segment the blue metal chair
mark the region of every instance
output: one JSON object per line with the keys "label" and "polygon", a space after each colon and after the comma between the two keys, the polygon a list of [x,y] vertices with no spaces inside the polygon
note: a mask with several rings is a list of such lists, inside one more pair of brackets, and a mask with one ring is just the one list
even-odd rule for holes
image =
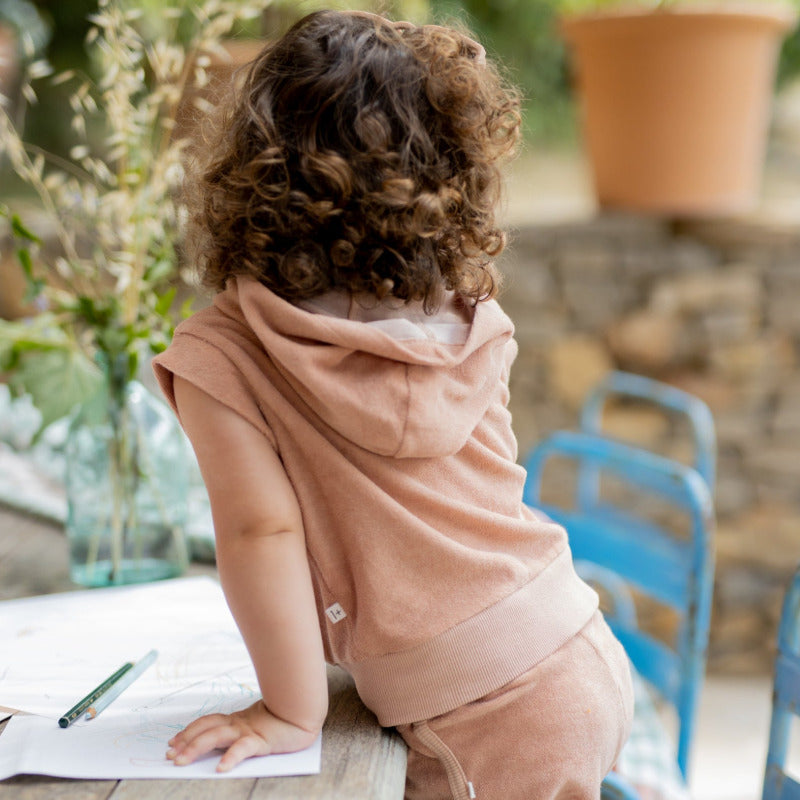
{"label": "blue metal chair", "polygon": [[785,595],[778,633],[778,650],[776,660],[771,724],[762,800],[800,800],[800,783],[786,774],[785,768],[790,737],[791,724],[794,716],[800,714],[800,568],[798,568]]}
{"label": "blue metal chair", "polygon": [[[581,433],[558,432],[541,443],[529,456],[525,500],[565,526],[579,573],[599,588],[606,601],[605,617],[626,649],[635,669],[674,710],[679,727],[675,759],[684,783],[705,665],[713,584],[713,506],[711,496],[715,480],[716,448],[713,418],[706,404],[691,394],[646,377],[614,371],[590,392],[580,414]],[[616,397],[651,405],[669,417],[682,416],[687,420],[695,452],[691,467],[603,435],[603,413],[606,403]],[[639,502],[627,505],[603,494],[603,477],[610,475],[638,495],[660,497],[669,507],[679,510],[691,520],[688,535],[683,535],[642,515]],[[573,508],[542,504],[540,494],[544,467],[553,458],[566,458],[577,463]],[[668,646],[641,629],[631,589],[655,600],[673,610],[676,620],[675,640]],[[637,793],[618,773],[611,773],[603,783],[603,800],[635,800]],[[643,726],[646,730],[656,713],[651,702],[645,703]]]}
{"label": "blue metal chair", "polygon": [[[645,678],[676,711],[679,727],[677,761],[684,778],[705,666],[713,584],[713,507],[708,485],[695,469],[657,455],[596,435],[561,431],[546,438],[531,454],[526,463],[528,474],[524,501],[540,509],[567,529],[574,558],[610,570],[635,589],[673,610],[678,621],[674,649],[640,629],[630,614],[607,613],[607,619],[640,675]],[[687,515],[691,525],[687,539],[676,537],[675,533],[599,496],[577,493],[575,507],[570,509],[541,503],[540,491],[545,464],[553,457],[569,458],[590,469],[594,477],[610,473],[630,487],[664,499]]]}

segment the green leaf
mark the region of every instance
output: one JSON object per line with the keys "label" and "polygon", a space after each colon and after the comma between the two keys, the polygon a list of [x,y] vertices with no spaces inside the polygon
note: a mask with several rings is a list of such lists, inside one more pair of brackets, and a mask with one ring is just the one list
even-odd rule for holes
{"label": "green leaf", "polygon": [[65,348],[46,351],[29,351],[21,354],[19,362],[11,377],[14,390],[30,393],[34,404],[42,415],[42,428],[70,413],[73,408],[98,392],[103,382],[101,371],[80,351]]}
{"label": "green leaf", "polygon": [[54,349],[64,349],[69,347],[69,338],[65,332],[51,314],[42,312],[29,320],[17,321],[0,320],[0,363],[7,363],[7,359],[16,360],[20,354],[29,351],[48,351]]}
{"label": "green leaf", "polygon": [[98,344],[102,350],[110,354],[115,354],[122,353],[129,350],[132,340],[132,332],[129,326],[123,328],[110,326],[99,330],[97,336],[97,340]]}
{"label": "green leaf", "polygon": [[156,314],[162,317],[166,316],[170,309],[176,295],[177,289],[176,287],[172,287],[163,294],[159,296],[155,304],[155,309]]}
{"label": "green leaf", "polygon": [[174,261],[170,259],[162,259],[154,260],[147,268],[144,276],[144,280],[152,285],[157,284],[167,279],[174,273]]}
{"label": "green leaf", "polygon": [[19,248],[16,252],[17,259],[25,275],[28,279],[33,280],[33,262],[29,250],[25,248]]}
{"label": "green leaf", "polygon": [[36,278],[33,271],[33,262],[29,251],[25,248],[21,248],[16,251],[17,259],[23,271],[26,283],[26,289],[23,298],[23,303],[29,303],[36,299],[44,291],[46,284],[44,280]]}
{"label": "green leaf", "polygon": [[37,244],[41,244],[41,239],[26,227],[18,215],[15,214],[11,216],[11,225],[13,234],[17,237]]}
{"label": "green leaf", "polygon": [[190,317],[194,311],[193,306],[195,297],[189,297],[182,305],[180,310],[180,314],[182,319],[186,319]]}
{"label": "green leaf", "polygon": [[77,303],[76,314],[83,318],[88,325],[94,327],[102,327],[107,326],[112,315],[112,312],[108,304],[104,303],[105,299],[101,300],[83,295],[77,296]]}

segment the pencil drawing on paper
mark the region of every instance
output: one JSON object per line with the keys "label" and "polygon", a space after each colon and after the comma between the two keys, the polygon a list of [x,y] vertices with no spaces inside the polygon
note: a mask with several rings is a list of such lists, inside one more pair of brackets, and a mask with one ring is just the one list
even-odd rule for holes
{"label": "pencil drawing on paper", "polygon": [[[5,761],[3,777],[24,770],[68,777],[107,779],[134,778],[215,777],[216,754],[188,767],[176,767],[165,758],[168,739],[194,719],[208,713],[228,713],[249,706],[260,696],[257,681],[246,648],[227,608],[219,585],[209,580],[192,578],[132,589],[69,593],[61,596],[10,601],[0,612],[0,640],[6,643],[0,654],[0,703],[30,710],[35,713],[13,718],[3,732],[4,752],[16,754]],[[95,719],[78,719],[66,731],[54,723],[60,714],[125,660],[141,660],[150,649],[158,649],[158,659]],[[242,765],[239,775],[307,774],[319,771],[320,741],[312,749],[289,756],[270,756]]]}

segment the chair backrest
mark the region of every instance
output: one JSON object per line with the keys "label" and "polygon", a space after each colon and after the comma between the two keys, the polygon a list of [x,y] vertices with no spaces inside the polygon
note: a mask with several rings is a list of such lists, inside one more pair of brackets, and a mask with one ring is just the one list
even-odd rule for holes
{"label": "chair backrest", "polygon": [[602,421],[604,407],[611,398],[628,398],[643,401],[674,415],[685,417],[691,429],[694,448],[694,467],[704,479],[713,493],[716,473],[716,438],[713,417],[707,405],[697,397],[668,384],[638,375],[619,371],[612,371],[598,384],[589,393],[582,407],[580,415],[580,429],[586,433],[603,434]]}
{"label": "chair backrest", "polygon": [[[673,643],[666,644],[640,628],[635,616],[628,612],[606,617],[639,673],[650,682],[675,710],[679,724],[677,760],[684,777],[705,668],[713,584],[713,506],[709,486],[696,469],[629,445],[592,434],[561,431],[548,437],[532,451],[525,465],[528,472],[524,500],[566,527],[574,557],[613,572],[629,586],[672,610],[677,628]],[[553,458],[576,461],[580,483],[582,470],[587,470],[596,478],[607,474],[633,492],[656,497],[689,520],[689,530],[684,536],[597,493],[576,493],[572,508],[542,503],[540,493],[545,465]]]}
{"label": "chair backrest", "polygon": [[786,593],[778,633],[778,644],[775,669],[772,714],[764,784],[763,800],[797,800],[800,796],[800,783],[787,775],[785,770],[789,746],[792,718],[800,713],[800,568],[797,569]]}

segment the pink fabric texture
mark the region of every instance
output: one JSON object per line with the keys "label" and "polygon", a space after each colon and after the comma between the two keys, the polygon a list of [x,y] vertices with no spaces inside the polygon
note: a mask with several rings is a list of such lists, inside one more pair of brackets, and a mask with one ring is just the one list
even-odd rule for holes
{"label": "pink fabric texture", "polygon": [[[301,508],[327,659],[350,670],[362,697],[383,725],[406,725],[423,720],[470,717],[473,703],[500,690],[524,699],[519,713],[497,698],[485,707],[506,706],[514,727],[551,691],[561,703],[570,684],[580,697],[600,657],[580,633],[597,612],[597,595],[574,574],[564,529],[521,504],[525,472],[516,462],[516,443],[507,406],[509,369],[516,352],[511,322],[494,300],[469,308],[452,295],[440,314],[427,318],[418,307],[327,297],[301,308],[285,302],[253,279],[237,278],[207,307],[179,326],[171,347],[154,361],[156,376],[174,409],[173,375],[180,375],[242,415],[278,451]],[[616,689],[603,697],[614,725],[599,712],[600,694],[594,695],[589,719],[597,721],[597,769],[616,752],[625,722]],[[512,689],[520,675],[550,674],[547,664],[559,664],[557,688]],[[548,726],[568,726],[554,702],[526,737],[530,749]],[[584,763],[580,752],[589,739],[575,739],[577,760]],[[614,683],[604,679],[597,684],[604,692]],[[478,729],[475,742],[488,734]],[[504,799],[513,795],[483,794]]]}
{"label": "pink fabric texture", "polygon": [[405,800],[526,800],[597,800],[600,796],[600,783],[614,763],[629,732],[633,711],[633,694],[626,655],[598,612],[581,632],[551,656],[496,692],[426,723],[400,726],[399,731],[410,747]]}

